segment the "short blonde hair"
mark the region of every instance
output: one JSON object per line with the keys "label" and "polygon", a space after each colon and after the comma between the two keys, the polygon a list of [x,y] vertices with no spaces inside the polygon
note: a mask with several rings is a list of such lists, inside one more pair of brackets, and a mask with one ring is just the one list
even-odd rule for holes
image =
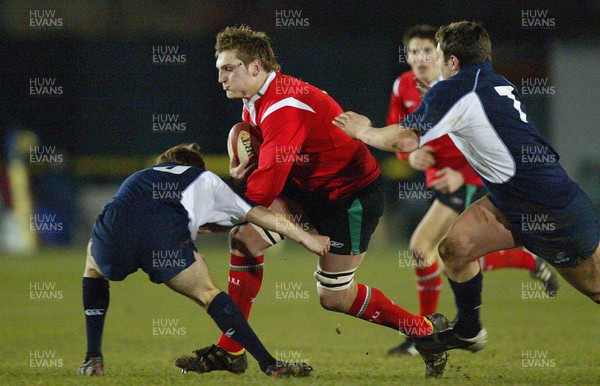
{"label": "short blonde hair", "polygon": [[237,58],[241,60],[247,68],[251,62],[257,59],[260,61],[263,67],[267,72],[274,71],[280,71],[281,67],[277,61],[273,50],[270,43],[270,39],[265,32],[254,31],[247,25],[227,27],[217,35],[215,49],[215,58],[222,52],[227,51],[235,51]]}

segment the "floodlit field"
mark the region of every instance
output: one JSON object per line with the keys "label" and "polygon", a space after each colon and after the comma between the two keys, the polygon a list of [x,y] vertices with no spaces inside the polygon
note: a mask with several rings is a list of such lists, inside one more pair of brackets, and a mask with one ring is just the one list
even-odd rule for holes
{"label": "floodlit field", "polygon": [[[265,278],[250,319],[252,325],[270,351],[281,360],[306,359],[316,370],[306,379],[271,380],[261,373],[255,360],[251,358],[249,370],[239,376],[228,373],[182,374],[173,364],[175,357],[217,341],[218,330],[208,315],[192,302],[162,286],[152,284],[142,271],[132,275],[125,282],[111,283],[111,299],[104,336],[105,377],[92,379],[77,379],[75,372],[85,353],[85,329],[81,296],[81,277],[84,261],[84,249],[43,250],[34,258],[0,256],[3,274],[0,282],[2,326],[1,339],[0,384],[53,385],[78,384],[163,385],[167,384],[256,385],[274,384],[327,385],[474,384],[497,384],[576,385],[600,383],[599,307],[562,282],[556,301],[540,299],[540,290],[524,271],[504,270],[485,274],[483,316],[490,340],[487,348],[476,354],[452,351],[444,379],[424,381],[424,365],[419,357],[388,357],[385,350],[400,342],[400,335],[393,330],[320,309],[313,274],[317,259],[289,243],[267,253]],[[417,306],[413,273],[399,257],[398,249],[374,246],[357,275],[359,281],[378,287],[398,304],[414,312]],[[200,242],[210,241],[209,246],[198,244],[200,252],[204,253],[216,283],[226,289],[228,253],[219,236],[199,237]],[[439,309],[452,318],[455,311],[449,287],[446,282]]]}

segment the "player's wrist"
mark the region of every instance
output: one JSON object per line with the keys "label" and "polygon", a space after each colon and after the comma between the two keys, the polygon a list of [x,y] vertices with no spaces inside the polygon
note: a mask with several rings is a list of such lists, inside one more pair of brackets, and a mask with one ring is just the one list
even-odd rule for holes
{"label": "player's wrist", "polygon": [[362,142],[366,142],[368,141],[368,137],[372,130],[373,130],[373,126],[358,126],[355,133],[356,134],[356,138]]}

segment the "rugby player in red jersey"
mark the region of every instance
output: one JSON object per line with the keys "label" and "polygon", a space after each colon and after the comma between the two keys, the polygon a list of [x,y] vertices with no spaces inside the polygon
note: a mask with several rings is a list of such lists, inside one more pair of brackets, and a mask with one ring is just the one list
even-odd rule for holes
{"label": "rugby player in red jersey", "polygon": [[[365,255],[370,238],[383,212],[383,197],[379,182],[380,168],[364,143],[351,139],[331,121],[343,111],[334,99],[322,90],[291,76],[282,74],[266,34],[242,27],[227,27],[217,35],[216,51],[218,78],[228,98],[243,100],[243,120],[257,126],[262,141],[257,162],[253,165],[230,163],[230,173],[234,180],[247,180],[246,198],[296,220],[298,213],[308,217],[300,223],[309,222],[319,233],[331,237],[330,252],[319,259],[315,275],[320,303],[325,309],[343,313],[404,332],[407,336],[423,336],[447,327],[447,319],[438,314],[425,317],[414,315],[396,305],[377,289],[355,281],[354,276]],[[247,317],[261,284],[264,258],[263,251],[280,240],[280,235],[247,224],[235,227],[230,234],[231,259],[228,292]],[[242,346],[223,334],[217,345],[213,345],[197,358],[209,370],[230,370],[231,363],[246,362]],[[447,361],[447,353],[424,356],[427,376],[440,376]],[[226,353],[231,360],[227,363],[214,359],[213,352]]]}
{"label": "rugby player in red jersey", "polygon": [[[408,161],[412,168],[426,172],[426,186],[433,190],[435,199],[427,212],[412,235],[409,246],[412,256],[415,260],[415,271],[417,279],[417,291],[421,316],[435,313],[442,286],[441,274],[443,269],[438,262],[437,246],[449,227],[469,205],[487,194],[482,182],[463,155],[454,144],[448,135],[444,135],[409,153],[397,153],[398,158]],[[407,54],[406,58],[412,69],[401,74],[394,83],[387,118],[387,125],[398,124],[417,109],[425,92],[442,78],[436,63],[438,59],[435,36],[437,28],[429,25],[415,25],[407,30],[403,37],[403,43]],[[502,268],[519,268],[529,270],[533,277],[542,281],[549,296],[554,297],[558,286],[556,275],[542,259],[523,249],[514,249],[495,252],[480,258],[480,263],[484,271]],[[408,339],[389,350],[388,354],[413,355],[418,354],[413,341]]]}

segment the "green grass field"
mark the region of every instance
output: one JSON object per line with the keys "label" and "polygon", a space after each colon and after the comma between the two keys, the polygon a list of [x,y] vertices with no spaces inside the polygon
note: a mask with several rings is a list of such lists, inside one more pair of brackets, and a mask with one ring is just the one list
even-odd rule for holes
{"label": "green grass field", "polygon": [[[111,304],[107,316],[103,349],[107,374],[101,378],[79,379],[74,374],[85,353],[85,328],[81,302],[81,275],[84,263],[84,249],[43,250],[35,258],[1,256],[2,278],[0,282],[2,326],[1,339],[0,384],[47,385],[90,384],[146,385],[155,384],[259,385],[274,384],[322,385],[475,384],[595,385],[600,384],[599,307],[562,282],[557,300],[523,299],[523,286],[530,282],[526,271],[504,270],[485,275],[483,318],[490,340],[486,349],[476,354],[452,350],[446,373],[442,379],[424,380],[424,364],[420,358],[388,357],[385,350],[400,342],[400,335],[393,330],[320,309],[313,276],[317,258],[288,243],[268,251],[263,286],[249,320],[269,350],[280,359],[307,359],[316,370],[309,378],[276,380],[263,376],[253,358],[246,373],[238,376],[229,373],[183,374],[172,364],[176,357],[216,341],[219,335],[209,316],[192,302],[162,286],[152,284],[141,270],[124,281],[111,284]],[[417,308],[413,270],[400,266],[397,249],[374,245],[357,275],[358,281],[378,287],[398,304],[414,312]],[[199,251],[205,255],[217,285],[226,289],[228,254],[221,236],[200,236]],[[446,282],[438,310],[453,318],[455,312],[452,296]],[[40,288],[46,288],[41,296],[54,296],[60,298],[33,300]],[[156,322],[171,325],[170,329],[152,329]],[[536,297],[535,289],[524,297]]]}

